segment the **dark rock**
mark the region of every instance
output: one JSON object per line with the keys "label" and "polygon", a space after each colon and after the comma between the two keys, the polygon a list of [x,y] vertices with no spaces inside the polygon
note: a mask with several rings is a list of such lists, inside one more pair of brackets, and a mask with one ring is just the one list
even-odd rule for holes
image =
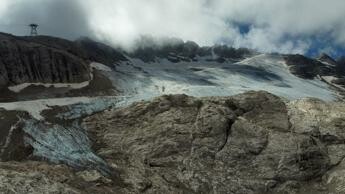
{"label": "dark rock", "polygon": [[324,53],[322,53],[317,59],[320,61],[325,62],[331,65],[336,66],[337,66],[337,62],[331,57],[328,55]]}
{"label": "dark rock", "polygon": [[90,79],[89,64],[84,60],[70,53],[60,49],[30,41],[26,38],[21,38],[5,34],[0,34],[0,86],[4,87],[4,86],[20,84],[25,82],[62,83],[75,83],[85,81]]}
{"label": "dark rock", "polygon": [[337,65],[337,72],[342,75],[345,76],[345,56],[341,57],[337,60],[338,67]]}
{"label": "dark rock", "polygon": [[285,55],[284,60],[285,58],[286,64],[290,67],[290,71],[297,76],[298,76],[305,79],[312,79],[316,77],[317,75],[324,76],[332,75],[336,74],[335,67],[331,67],[323,63],[313,59],[308,58],[302,55],[296,54],[298,55]]}
{"label": "dark rock", "polygon": [[252,52],[248,49],[242,48],[237,49],[230,47],[229,47],[225,45],[220,45],[222,46],[215,46],[213,49],[215,54],[222,58],[233,59],[240,59],[244,57],[246,55],[248,55]]}
{"label": "dark rock", "polygon": [[192,61],[196,61],[195,57],[199,56],[203,57],[208,56],[210,61],[215,61],[219,63],[223,63],[226,59],[235,60],[243,59],[247,55],[252,54],[252,51],[243,48],[237,49],[224,45],[220,46],[218,45],[211,47],[201,47],[194,42],[190,41],[184,42],[182,40],[178,41],[172,41],[160,44],[153,42],[150,44],[146,43],[142,43],[138,48],[127,54],[134,58],[138,58],[146,62],[154,62],[158,58],[166,58],[170,61],[174,63],[185,61],[189,62]]}
{"label": "dark rock", "polygon": [[96,42],[86,38],[80,39],[74,42],[68,40],[52,37],[45,36],[25,37],[21,37],[13,36],[8,34],[0,33],[0,87],[2,87],[24,83],[35,83],[39,82],[46,83],[77,83],[90,80],[90,71],[89,62],[98,62],[113,67],[116,62],[127,60],[126,57],[116,50],[111,47],[101,43]]}

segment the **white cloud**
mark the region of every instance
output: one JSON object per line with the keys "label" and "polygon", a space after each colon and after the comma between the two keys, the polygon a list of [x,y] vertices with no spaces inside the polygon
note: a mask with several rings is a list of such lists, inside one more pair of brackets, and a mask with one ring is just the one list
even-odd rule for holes
{"label": "white cloud", "polygon": [[8,8],[9,1],[1,1],[0,4],[0,17],[2,17],[5,13]]}
{"label": "white cloud", "polygon": [[102,0],[98,1],[90,0],[86,0],[84,5],[91,8],[89,12],[90,16],[90,24],[95,33],[100,37],[104,36],[118,43],[129,45],[134,44],[136,38],[142,35],[165,36],[173,36],[182,38],[186,40],[193,40],[203,45],[208,45],[214,43],[216,39],[222,36],[226,27],[225,23],[219,18],[208,12],[208,9],[198,0],[173,0],[159,0],[136,1],[130,0]]}
{"label": "white cloud", "polygon": [[[45,22],[54,26],[56,22],[61,26],[68,24],[66,30],[77,31],[71,34],[87,34],[114,44],[130,48],[141,35],[152,35],[158,37],[177,37],[187,40],[192,40],[202,45],[210,45],[216,43],[230,43],[236,47],[248,47],[268,52],[301,53],[305,52],[311,44],[311,37],[322,34],[326,34],[333,44],[345,44],[345,0],[339,0],[209,0],[100,0],[75,0],[71,1],[65,0],[1,0],[0,9],[5,10],[6,1],[23,8],[12,10],[10,15],[30,16],[30,12],[23,14],[17,13],[27,9],[28,3],[37,7],[37,17],[42,16],[46,17]],[[60,10],[61,18],[44,10],[59,4],[65,4],[80,7],[74,9]],[[237,23],[251,24],[248,34],[241,34],[238,28]],[[4,22],[6,17],[1,17],[0,21]],[[53,31],[58,35],[65,33]],[[80,14],[71,14],[78,11]],[[46,2],[56,2],[50,4]]]}

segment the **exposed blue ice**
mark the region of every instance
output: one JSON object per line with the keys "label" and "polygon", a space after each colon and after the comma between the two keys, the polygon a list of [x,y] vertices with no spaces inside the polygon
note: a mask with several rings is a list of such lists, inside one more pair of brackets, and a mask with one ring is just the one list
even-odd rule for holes
{"label": "exposed blue ice", "polygon": [[106,162],[92,152],[91,143],[84,129],[80,128],[76,122],[69,126],[63,126],[56,124],[51,124],[36,120],[31,119],[23,121],[25,124],[23,130],[27,135],[25,141],[33,147],[33,155],[42,159],[44,159],[54,163],[63,163],[75,168],[83,169],[87,168],[96,169],[106,175],[110,174],[110,170]]}

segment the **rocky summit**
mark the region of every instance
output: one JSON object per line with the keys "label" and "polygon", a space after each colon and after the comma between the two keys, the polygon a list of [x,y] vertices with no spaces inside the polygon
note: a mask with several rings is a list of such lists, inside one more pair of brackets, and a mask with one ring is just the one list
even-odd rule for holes
{"label": "rocky summit", "polygon": [[0,162],[0,193],[185,193],[284,194],[340,194],[345,192],[345,164],[343,160],[345,155],[345,104],[341,102],[326,102],[313,98],[288,101],[266,92],[248,92],[243,94],[227,97],[213,97],[197,98],[184,95],[165,95],[149,101],[136,102],[126,107],[112,108],[83,118],[81,122],[92,145],[92,151],[109,165],[109,172],[105,173],[91,166],[79,170],[63,164],[55,164],[37,161]]}

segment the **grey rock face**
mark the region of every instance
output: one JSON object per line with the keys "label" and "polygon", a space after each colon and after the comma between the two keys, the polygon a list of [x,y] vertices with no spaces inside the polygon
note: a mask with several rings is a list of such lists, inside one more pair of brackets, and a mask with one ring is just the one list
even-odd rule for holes
{"label": "grey rock face", "polygon": [[90,80],[90,69],[89,65],[90,61],[99,62],[111,66],[117,61],[126,59],[121,53],[106,45],[87,39],[83,39],[73,42],[58,38],[44,36],[30,37],[18,37],[7,34],[0,33],[0,89],[10,85],[14,85],[27,82],[60,83],[77,83]]}
{"label": "grey rock face", "polygon": [[312,59],[301,55],[285,55],[285,60],[290,69],[290,72],[294,74],[299,77],[306,79],[312,79],[316,78],[320,76],[333,76],[335,79],[331,81],[334,84],[341,86],[345,86],[345,67],[341,59],[336,61],[328,55],[324,53],[316,59]]}
{"label": "grey rock face", "polygon": [[0,86],[13,85],[28,82],[58,83],[75,82],[73,83],[85,81],[90,79],[90,75],[88,63],[84,60],[63,50],[50,47],[40,44],[8,35],[0,34],[0,82]]}
{"label": "grey rock face", "polygon": [[[336,192],[329,184],[344,184],[341,179],[335,179],[331,169],[342,162],[344,145],[342,131],[345,125],[342,121],[345,117],[345,109],[340,107],[333,109],[338,104],[328,104],[321,101],[309,100],[292,102],[287,104],[277,97],[264,92],[251,92],[231,97],[219,97],[198,99],[182,95],[164,96],[156,99],[151,102],[141,102],[124,109],[114,110],[95,115],[85,120],[85,124],[97,141],[97,153],[123,171],[121,175],[125,182],[133,187],[133,192],[164,193],[303,193],[307,190],[316,193],[323,193]],[[310,112],[300,111],[305,106],[310,106]],[[328,176],[334,177],[330,182]]]}
{"label": "grey rock face", "polygon": [[[44,180],[50,184],[56,185],[59,191],[64,192],[60,185],[69,192],[84,193],[96,192],[101,193],[193,193],[274,194],[278,193],[321,194],[332,193],[337,194],[344,193],[345,180],[344,176],[345,138],[345,104],[338,102],[328,103],[314,99],[307,99],[287,102],[274,95],[264,92],[249,92],[231,97],[218,97],[196,98],[183,95],[171,95],[159,97],[151,101],[138,102],[124,108],[106,110],[85,118],[82,124],[87,130],[90,139],[93,143],[93,151],[107,163],[118,177],[117,178],[107,177],[90,168],[80,172],[76,172],[64,166],[47,165],[42,162],[37,163],[37,167],[50,170],[38,170],[25,162],[12,164],[0,162],[0,179],[6,182],[10,180],[19,180],[16,184],[16,189],[29,187],[24,180],[35,174],[43,178],[33,180]],[[29,184],[33,192],[37,191],[42,183],[38,181],[34,184]],[[5,184],[0,190],[13,189],[12,184]],[[67,177],[63,180],[56,179],[60,173]],[[20,174],[17,169],[26,169],[27,174]]]}
{"label": "grey rock face", "polygon": [[340,73],[345,74],[345,56],[342,57],[337,60],[338,68],[337,69]]}
{"label": "grey rock face", "polygon": [[[325,76],[334,75],[337,73],[336,68],[336,66],[329,66],[322,63],[316,60],[305,57],[306,56],[295,54],[297,55],[286,55],[285,58],[286,63],[290,68],[291,73],[295,74],[295,75],[305,79],[312,79],[316,77],[318,75]],[[325,60],[325,57],[320,58]]]}

